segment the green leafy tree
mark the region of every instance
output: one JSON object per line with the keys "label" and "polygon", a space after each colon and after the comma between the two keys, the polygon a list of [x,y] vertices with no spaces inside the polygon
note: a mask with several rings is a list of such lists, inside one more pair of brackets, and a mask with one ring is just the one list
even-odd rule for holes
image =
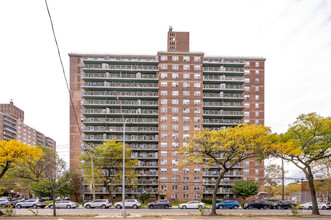
{"label": "green leafy tree", "polygon": [[[113,191],[121,187],[123,172],[123,143],[115,141],[117,140],[115,139],[105,141],[102,145],[98,145],[97,147],[93,148],[93,152],[94,172],[96,182],[104,185],[108,190],[109,194],[109,198],[112,202],[112,197]],[[132,159],[131,156],[132,150],[126,147],[125,152],[125,168],[126,187],[132,187],[137,185],[137,175],[135,171],[135,164],[138,163],[138,160]],[[86,152],[80,157],[81,163],[81,169],[85,171],[83,175],[86,180],[91,181],[92,174],[91,171],[91,152]]]}
{"label": "green leafy tree", "polygon": [[152,198],[152,195],[149,193],[141,193],[137,195],[137,198],[141,200],[143,204],[145,201],[146,200]]}
{"label": "green leafy tree", "polygon": [[286,133],[280,135],[280,143],[274,148],[276,156],[283,158],[285,160],[290,161],[301,170],[302,170],[308,181],[311,194],[313,209],[311,214],[319,215],[317,204],[316,192],[314,184],[314,178],[313,167],[316,162],[326,159],[331,160],[331,117],[323,117],[314,113],[300,115],[294,123],[290,127]]}
{"label": "green leafy tree", "polygon": [[254,196],[258,194],[259,187],[260,187],[258,182],[250,181],[236,181],[232,187],[232,191],[238,196],[242,197],[244,203],[245,203],[245,199],[251,196]]}
{"label": "green leafy tree", "polygon": [[72,196],[70,195],[75,195],[75,199],[77,203],[79,200],[78,196],[78,192],[80,188],[81,185],[79,175],[76,173],[72,171],[69,171],[65,173],[65,178],[69,180],[59,191],[59,195],[61,196],[65,196],[67,195]]}
{"label": "green leafy tree", "polygon": [[216,166],[220,171],[214,187],[211,215],[216,215],[216,195],[220,185],[220,182],[226,173],[230,171],[239,163],[250,158],[257,158],[257,160],[262,160],[267,155],[270,150],[270,146],[272,143],[272,135],[270,135],[270,129],[262,125],[249,125],[246,124],[235,127],[230,127],[224,130],[212,130],[196,131],[195,136],[190,139],[190,143],[186,146],[180,149],[180,153],[184,155],[183,159],[182,166],[189,166],[203,164],[208,167],[211,166]]}

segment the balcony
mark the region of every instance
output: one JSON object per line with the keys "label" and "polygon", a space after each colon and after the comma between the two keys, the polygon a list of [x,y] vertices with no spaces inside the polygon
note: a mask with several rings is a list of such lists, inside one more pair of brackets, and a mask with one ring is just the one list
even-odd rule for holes
{"label": "balcony", "polygon": [[[101,134],[107,133],[105,134],[114,133],[119,133],[119,134],[123,133],[123,128],[121,127],[116,127],[98,128],[94,128],[90,126],[86,129],[82,129],[82,131],[86,134],[96,134],[103,133]],[[158,134],[158,128],[156,127],[131,127],[127,126],[125,130],[126,134],[139,134],[137,133],[144,134]]]}
{"label": "balcony", "polygon": [[236,126],[243,123],[242,120],[238,120],[222,119],[203,119],[203,126]]}
{"label": "balcony", "polygon": [[[217,194],[234,194],[231,189],[219,189],[217,192]],[[205,189],[203,190],[203,194],[213,194],[213,189],[211,188],[209,189]]]}
{"label": "balcony", "polygon": [[219,108],[223,109],[232,110],[236,110],[240,111],[244,109],[244,104],[239,102],[205,102],[207,101],[203,102],[203,109],[221,109]]}
{"label": "balcony", "polygon": [[[237,171],[229,171],[223,176],[226,177],[240,177],[244,175],[243,172]],[[220,171],[203,171],[203,176],[207,177],[210,176],[217,177],[220,173]]]}
{"label": "balcony", "polygon": [[149,162],[139,161],[138,164],[135,165],[135,168],[144,168],[142,169],[151,168],[158,168],[158,162]]}
{"label": "balcony", "polygon": [[101,63],[103,64],[86,64],[84,68],[83,66],[83,70],[85,73],[94,72],[106,72],[104,71],[113,72],[123,71],[132,72],[158,72],[158,65],[142,65],[138,64],[128,65],[110,65],[106,63]]}
{"label": "balcony", "polygon": [[139,176],[158,176],[158,172],[154,171],[156,172],[150,171],[138,171],[135,173]]}
{"label": "balcony", "polygon": [[140,153],[134,152],[131,154],[131,158],[141,160],[146,160],[151,159],[155,160],[158,159],[158,153]]}
{"label": "balcony", "polygon": [[203,100],[223,100],[236,101],[241,102],[245,99],[244,98],[243,94],[224,93],[223,93],[222,92],[220,93],[203,93]]}
{"label": "balcony", "polygon": [[238,59],[224,58],[220,57],[216,58],[209,57],[205,57],[203,60],[203,64],[210,64],[231,65],[240,66],[244,66],[245,62],[244,59]]}
{"label": "balcony", "polygon": [[[102,126],[119,125],[123,125],[123,121],[122,118],[88,118],[84,121],[83,122],[85,126],[95,126],[99,125]],[[139,123],[140,125],[153,126],[158,126],[158,118],[130,118],[130,122],[134,125],[134,124]]]}
{"label": "balcony", "polygon": [[158,75],[154,74],[143,74],[139,73],[131,74],[123,73],[117,74],[119,73],[112,73],[112,74],[105,72],[107,73],[86,73],[86,74],[82,76],[82,78],[85,82],[108,81],[127,81],[125,82],[143,81],[141,82],[148,81],[157,82],[159,78],[158,79]]}
{"label": "balcony", "polygon": [[137,145],[135,146],[129,146],[132,151],[158,151],[158,145],[151,145],[141,146]]}
{"label": "balcony", "polygon": [[242,119],[244,116],[243,112],[239,111],[230,111],[214,110],[203,110],[203,114],[204,118],[210,117],[208,118],[215,117],[222,117],[227,118],[225,117],[233,118],[237,118]]}
{"label": "balcony", "polygon": [[[125,137],[127,137],[125,141],[129,143],[132,142],[136,142],[157,143],[158,141],[158,135],[148,135],[150,136],[144,135],[134,135],[139,137],[136,137],[132,138],[132,135],[128,135]],[[116,138],[117,140],[117,142],[123,142],[122,136],[109,135],[105,135],[104,137],[93,137],[84,138],[83,140],[84,142],[93,143],[98,143],[103,142],[107,140],[112,140],[110,139]]]}
{"label": "balcony", "polygon": [[157,99],[158,97],[158,92],[124,92],[104,91],[85,91],[83,94],[83,98],[88,99],[107,99],[111,98],[116,99],[116,95],[120,100],[123,99],[135,99],[139,98],[150,99]]}
{"label": "balcony", "polygon": [[244,77],[232,77],[223,75],[219,76],[211,75],[205,75],[207,76],[203,76],[203,80],[209,82],[221,82],[238,83],[244,83]]}
{"label": "balcony", "polygon": [[223,73],[225,74],[230,73],[234,75],[244,75],[244,68],[234,67],[224,67],[220,66],[222,67],[203,67],[203,72],[206,73]]}
{"label": "balcony", "polygon": [[150,108],[155,107],[159,108],[158,107],[158,101],[154,101],[136,100],[121,100],[120,102],[116,100],[88,100],[87,103],[85,103],[82,105],[86,108],[97,107],[95,108],[110,107],[118,107],[120,106],[128,108],[127,107],[133,108],[142,107]]}
{"label": "balcony", "polygon": [[122,117],[122,114],[126,116],[136,116],[138,117],[143,115],[145,117],[157,117],[158,115],[158,110],[154,110],[138,109],[122,109],[122,112],[121,109],[88,109],[87,111],[82,114],[87,117],[94,116],[98,117],[103,116],[113,116]]}
{"label": "balcony", "polygon": [[206,91],[208,90],[213,91],[223,91],[240,92],[240,93],[244,92],[244,86],[237,85],[233,85],[217,84],[203,84],[203,90]]}
{"label": "balcony", "polygon": [[121,56],[107,55],[102,57],[98,56],[83,57],[83,61],[85,64],[94,63],[134,63],[132,64],[141,63],[145,63],[158,64],[158,56]]}
{"label": "balcony", "polygon": [[126,83],[128,82],[124,83],[106,82],[87,82],[81,87],[85,90],[94,90],[99,89],[106,90],[104,89],[113,90],[140,90],[138,89],[158,90],[158,83]]}

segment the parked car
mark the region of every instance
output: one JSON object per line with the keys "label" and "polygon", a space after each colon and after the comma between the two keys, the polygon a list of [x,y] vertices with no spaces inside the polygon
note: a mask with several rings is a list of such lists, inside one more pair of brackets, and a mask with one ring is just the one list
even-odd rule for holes
{"label": "parked car", "polygon": [[201,207],[202,209],[205,205],[206,204],[198,201],[190,201],[190,202],[182,204],[180,204],[179,203],[178,208],[184,209],[191,208],[199,208]]}
{"label": "parked car", "polygon": [[[300,209],[305,209],[312,210],[312,202],[308,202],[303,204],[302,204],[297,207]],[[317,203],[318,207],[318,209],[326,210],[327,209],[327,205],[324,203]]]}
{"label": "parked car", "polygon": [[238,201],[234,200],[226,200],[222,202],[216,204],[216,208],[218,209],[227,208],[233,209],[232,208],[236,209],[239,208],[239,204]]}
{"label": "parked car", "polygon": [[[138,200],[134,199],[128,199],[126,200],[125,201],[125,207],[137,209],[137,208],[141,207],[141,203]],[[118,209],[122,209],[123,207],[123,202],[118,202],[114,204],[114,207]]]}
{"label": "parked car", "polygon": [[282,200],[280,201],[279,201],[270,205],[270,208],[275,209],[288,209],[292,207],[296,207],[298,205],[293,201],[286,200]]}
{"label": "parked car", "polygon": [[29,208],[31,207],[35,209],[39,207],[41,208],[45,208],[46,206],[45,200],[39,199],[28,199],[30,200],[26,200],[22,202],[20,202],[16,204],[16,208],[20,209],[21,208]]}
{"label": "parked car", "polygon": [[12,206],[12,205],[8,199],[1,199],[0,202],[0,208],[3,208]]}
{"label": "parked car", "polygon": [[171,202],[168,200],[158,200],[151,203],[148,203],[147,206],[147,208],[153,209],[156,208],[164,208],[166,209],[172,207]]}
{"label": "parked car", "polygon": [[108,201],[110,200],[104,199],[98,199],[100,200],[95,200],[90,202],[86,202],[84,205],[84,208],[90,209],[93,208],[101,208],[103,209],[110,208],[112,204]]}
{"label": "parked car", "polygon": [[268,201],[264,200],[255,200],[257,201],[248,202],[250,203],[245,203],[243,207],[245,209],[251,209],[255,208],[262,209],[260,208],[266,209],[270,208],[270,203]]}
{"label": "parked car", "polygon": [[[79,207],[79,204],[76,202],[74,202],[65,200],[63,201],[59,201],[55,203],[55,207],[58,208],[64,208],[68,209],[75,208]],[[53,203],[52,203],[47,206],[52,209],[53,207]]]}
{"label": "parked car", "polygon": [[327,208],[328,210],[331,209],[331,205],[328,205]]}

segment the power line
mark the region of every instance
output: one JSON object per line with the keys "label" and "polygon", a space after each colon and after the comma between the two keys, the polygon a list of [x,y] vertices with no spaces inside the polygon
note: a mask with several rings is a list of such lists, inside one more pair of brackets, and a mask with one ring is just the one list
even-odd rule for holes
{"label": "power line", "polygon": [[66,77],[64,66],[62,61],[61,54],[59,48],[59,46],[57,40],[53,23],[49,8],[47,2],[47,0],[45,0],[45,2],[46,6],[50,21],[53,35],[57,49],[58,54],[62,69],[63,75],[66,83],[68,94],[69,92],[69,97],[71,105],[72,106],[76,121],[78,129],[79,129],[80,137],[83,142],[82,136],[82,132],[79,125],[77,116],[70,91],[68,81]]}

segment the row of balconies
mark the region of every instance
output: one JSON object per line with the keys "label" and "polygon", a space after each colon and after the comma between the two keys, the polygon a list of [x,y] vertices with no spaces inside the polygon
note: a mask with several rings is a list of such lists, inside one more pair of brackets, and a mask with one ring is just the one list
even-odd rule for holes
{"label": "row of balconies", "polygon": [[131,150],[137,151],[135,150],[158,150],[158,145],[152,144],[145,144],[144,146],[138,145],[133,145],[129,146],[131,145],[128,146],[132,149]]}
{"label": "row of balconies", "polygon": [[117,56],[105,55],[107,56],[99,57],[95,56],[89,57],[85,57],[83,58],[83,62],[96,61],[100,61],[100,62],[104,61],[108,61],[131,62],[158,62],[158,56],[147,57],[141,56]]}
{"label": "row of balconies", "polygon": [[203,102],[203,107],[222,107],[226,108],[229,107],[233,107],[244,108],[244,104],[239,102]]}
{"label": "row of balconies", "polygon": [[158,101],[151,101],[139,100],[135,101],[127,100],[122,100],[119,102],[116,100],[89,100],[88,102],[84,104],[84,106],[97,105],[103,106],[104,105],[111,105],[120,106],[118,105],[125,106],[138,106],[142,105],[151,106],[158,106]]}
{"label": "row of balconies", "polygon": [[[109,139],[109,140],[115,138],[120,142],[123,142],[123,136],[121,135],[107,135],[103,134],[105,135],[95,135],[97,137],[94,137],[94,135],[88,135],[91,136],[84,139],[84,141],[85,141],[104,142],[105,141]],[[126,135],[126,137],[125,141],[158,141],[158,135]]]}
{"label": "row of balconies", "polygon": [[[108,124],[106,123],[113,124],[123,124],[123,119],[121,118],[88,118],[83,122],[86,124]],[[150,124],[152,123],[153,124],[158,123],[158,119],[156,118],[130,118],[130,123]]]}
{"label": "row of balconies", "polygon": [[120,114],[132,114],[136,115],[140,114],[157,115],[158,115],[158,110],[140,109],[104,109],[88,109],[84,114]]}
{"label": "row of balconies", "polygon": [[238,59],[222,58],[210,58],[206,57],[203,59],[203,63],[206,64],[229,64],[244,65],[245,63],[246,62],[242,59]]}
{"label": "row of balconies", "polygon": [[96,69],[111,70],[116,70],[139,71],[158,71],[159,69],[157,65],[111,65],[104,63],[100,64],[86,64],[84,68],[83,67],[84,72],[86,70]]}
{"label": "row of balconies", "polygon": [[131,158],[136,159],[158,159],[158,153],[142,153],[132,152],[131,157]]}
{"label": "row of balconies", "polygon": [[241,94],[224,93],[220,92],[222,93],[203,93],[203,98],[229,98],[242,99],[245,97]]}
{"label": "row of balconies", "polygon": [[83,95],[84,96],[86,97],[91,96],[111,96],[115,98],[116,98],[116,96],[120,98],[123,97],[127,98],[130,97],[153,97],[157,98],[159,95],[159,93],[157,92],[126,92],[120,91],[122,92],[106,91],[85,91]]}
{"label": "row of balconies", "polygon": [[[99,126],[95,127],[89,126],[89,127],[81,129],[82,131],[86,133],[91,132],[123,132],[123,127],[108,127],[106,128],[102,126]],[[152,132],[158,132],[158,127],[126,127],[125,131],[128,132],[147,132],[145,133]]]}
{"label": "row of balconies", "polygon": [[244,86],[238,85],[234,85],[218,84],[204,84],[203,87],[203,89],[211,89],[228,90],[244,90]]}
{"label": "row of balconies", "polygon": [[102,78],[109,79],[151,79],[153,80],[158,79],[158,75],[154,74],[145,74],[137,73],[131,74],[123,73],[117,74],[119,73],[111,73],[105,72],[107,73],[87,73],[81,77],[84,79]]}
{"label": "row of balconies", "polygon": [[244,73],[244,68],[234,67],[226,67],[220,66],[222,67],[203,67],[203,72],[237,72],[245,74]]}
{"label": "row of balconies", "polygon": [[243,116],[243,112],[239,111],[230,111],[214,110],[203,110],[203,115],[208,115],[223,116]]}
{"label": "row of balconies", "polygon": [[[217,192],[217,194],[233,194],[232,190],[227,188],[220,188]],[[213,188],[204,188],[203,191],[204,194],[212,194],[213,192]]]}
{"label": "row of balconies", "polygon": [[[218,176],[221,172],[219,171],[203,171],[203,176]],[[237,171],[229,171],[224,175],[227,176],[243,176],[243,172]]]}
{"label": "row of balconies", "polygon": [[136,89],[141,88],[158,88],[158,83],[124,83],[106,82],[88,82],[84,84],[83,83],[82,88],[95,87],[113,88],[132,88]]}
{"label": "row of balconies", "polygon": [[142,176],[158,176],[158,172],[156,171],[141,171],[137,170],[136,173],[137,175]]}
{"label": "row of balconies", "polygon": [[[156,194],[158,193],[158,189],[157,188],[149,189],[130,189],[126,188],[125,191],[126,194],[136,194],[145,193]],[[101,189],[97,188],[95,191],[96,194],[109,194],[109,191],[105,188]],[[122,190],[121,189],[117,189],[113,191],[112,190],[112,194],[121,194],[122,192]],[[84,192],[84,194],[92,194],[92,190],[88,189],[85,189]]]}
{"label": "row of balconies", "polygon": [[245,78],[243,77],[237,77],[233,76],[233,77],[222,75],[205,75],[204,77],[203,75],[203,80],[208,81],[232,81],[230,82],[235,81],[239,81],[243,83]]}
{"label": "row of balconies", "polygon": [[234,125],[238,125],[243,123],[243,121],[242,120],[228,119],[203,119],[203,124],[221,124]]}

